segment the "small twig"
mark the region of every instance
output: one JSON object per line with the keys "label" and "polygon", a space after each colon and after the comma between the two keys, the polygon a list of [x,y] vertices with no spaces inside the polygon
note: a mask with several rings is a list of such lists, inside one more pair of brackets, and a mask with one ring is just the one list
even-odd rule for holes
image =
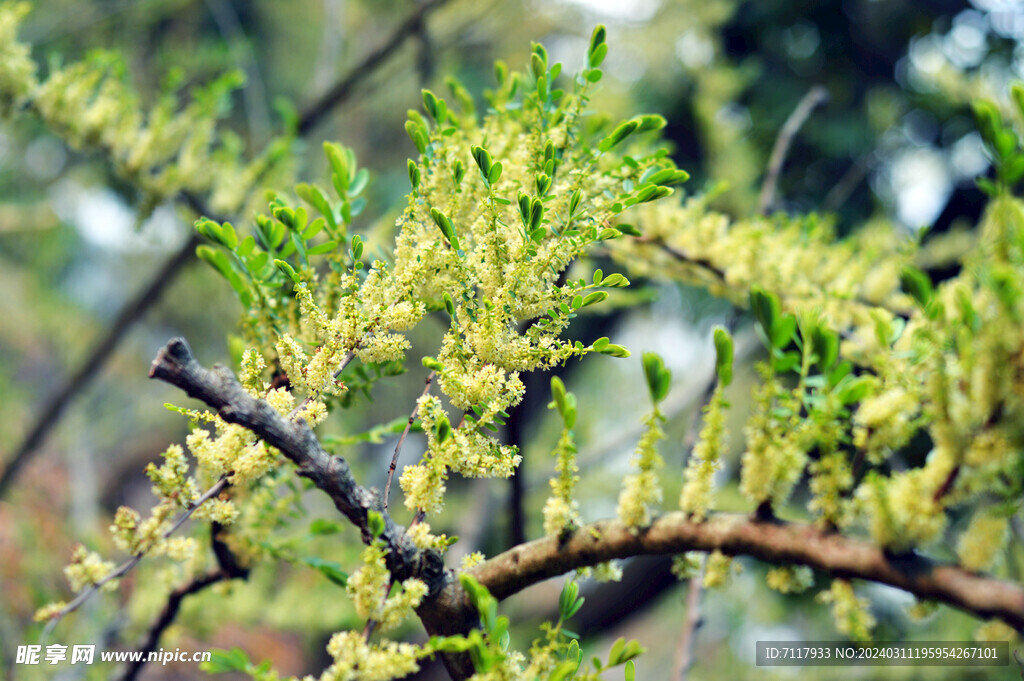
{"label": "small twig", "polygon": [[[388,510],[390,489],[396,469],[401,449],[405,441],[418,414],[419,406],[419,400],[412,411],[405,427],[396,445],[390,465],[384,490],[383,503],[384,510]],[[431,371],[425,379],[425,387],[422,393],[421,398],[426,396],[429,392],[433,380],[437,371]]]}
{"label": "small twig", "polygon": [[118,681],[134,681],[148,662],[148,654],[156,649],[163,632],[169,627],[176,617],[180,609],[182,602],[187,596],[197,593],[214,584],[221,582],[228,578],[223,571],[218,569],[206,573],[195,578],[188,583],[172,591],[163,609],[160,614],[150,627],[145,642],[135,651],[142,654],[131,661],[120,676]]}
{"label": "small twig", "polygon": [[249,574],[249,569],[241,565],[235,555],[221,538],[225,527],[216,521],[211,524],[211,546],[217,561],[219,568],[194,578],[187,584],[172,591],[161,613],[149,628],[146,639],[136,651],[141,654],[127,666],[118,681],[134,681],[148,661],[148,654],[156,649],[163,634],[172,623],[180,610],[183,600],[188,596],[199,592],[214,584],[231,579],[246,579]]}
{"label": "small twig", "polygon": [[758,206],[758,213],[767,214],[774,205],[778,179],[793,139],[815,108],[827,102],[828,98],[828,92],[823,86],[815,86],[809,90],[786,120],[777,137],[771,153],[768,169],[761,190]]}
{"label": "small twig", "polygon": [[866,176],[877,161],[877,155],[871,151],[862,155],[843,175],[825,196],[822,202],[822,210],[826,212],[834,212],[846,202],[857,186]]}
{"label": "small twig", "polygon": [[696,635],[703,622],[700,610],[703,580],[706,562],[706,554],[702,554],[699,567],[696,574],[690,578],[689,583],[686,602],[686,615],[680,635],[676,663],[676,673],[672,676],[678,681],[686,681],[694,661],[694,652]]}
{"label": "small twig", "polygon": [[[355,349],[345,354],[338,368],[333,374],[333,378],[337,380],[348,365],[355,357]],[[309,395],[300,402],[288,415],[288,420],[294,420],[312,400],[312,395]],[[356,343],[356,348],[361,346],[362,342]]]}
{"label": "small twig", "polygon": [[384,62],[401,47],[408,38],[416,35],[427,16],[450,0],[429,0],[422,4],[395,29],[384,44],[368,54],[318,100],[307,108],[300,116],[297,125],[297,131],[300,136],[304,135],[320,123],[330,111],[344,102],[352,95],[356,87],[365,80]]}
{"label": "small twig", "polygon": [[[137,553],[99,580],[79,593],[73,600],[51,618],[44,629],[41,637],[44,641],[56,626],[59,621],[72,612],[76,610],[105,585],[115,579],[123,577],[135,567],[145,555],[146,551]],[[162,534],[162,538],[166,539],[173,535],[193,514],[197,509],[210,499],[220,494],[228,485],[227,475],[223,477],[194,502],[192,506],[178,517],[168,530]]]}

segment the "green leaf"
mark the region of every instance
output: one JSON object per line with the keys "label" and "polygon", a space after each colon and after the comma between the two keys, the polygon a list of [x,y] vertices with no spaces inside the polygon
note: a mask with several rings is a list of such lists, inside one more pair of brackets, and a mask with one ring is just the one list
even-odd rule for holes
{"label": "green leaf", "polygon": [[609,294],[604,291],[595,291],[583,298],[581,307],[584,307],[601,302],[608,298]]}
{"label": "green leaf", "polygon": [[613,273],[601,281],[600,286],[616,288],[621,288],[629,286],[629,280],[621,274],[617,273]]}
{"label": "green leaf", "polygon": [[731,383],[733,372],[733,367],[734,347],[732,338],[726,329],[719,327],[715,327],[713,334],[714,342],[716,353],[716,372],[720,381],[723,386],[727,386]]}
{"label": "green leaf", "polygon": [[307,255],[319,255],[332,252],[336,250],[338,246],[338,242],[331,240],[308,249],[307,251]]}
{"label": "green leaf", "polygon": [[422,365],[426,368],[430,369],[433,371],[441,371],[445,368],[443,363],[432,357],[423,357],[421,361]]}
{"label": "green leaf", "polygon": [[559,598],[559,609],[560,615],[563,620],[568,619],[567,611],[574,605],[579,592],[579,584],[573,580],[567,580],[563,585]]}
{"label": "green leaf", "polygon": [[339,195],[344,196],[348,188],[350,177],[350,172],[347,155],[344,148],[340,145],[332,142],[323,142],[323,148],[332,170],[332,177],[340,188]]}
{"label": "green leaf", "polygon": [[640,124],[638,120],[634,119],[620,124],[611,133],[598,144],[598,149],[603,152],[606,152],[621,142],[634,132],[636,131]]}
{"label": "green leaf", "polygon": [[202,662],[199,666],[200,670],[209,674],[217,674],[235,671],[246,673],[250,667],[251,663],[247,655],[242,649],[235,647],[231,651],[227,651],[219,649],[214,649],[210,651],[211,657],[209,661]]}
{"label": "green leaf", "polygon": [[498,161],[493,163],[487,176],[488,181],[491,185],[496,184],[502,175],[503,167],[502,162]]}
{"label": "green leaf", "polygon": [[773,346],[780,349],[787,347],[794,336],[797,326],[797,321],[794,315],[790,314],[786,314],[778,318],[771,332],[771,338]]}
{"label": "green leaf", "polygon": [[418,188],[420,182],[421,176],[419,168],[415,161],[409,159],[407,163],[408,167],[408,174],[411,186],[414,191]]}
{"label": "green leaf", "polygon": [[442,444],[448,440],[452,433],[451,425],[447,417],[442,416],[436,423],[434,429],[435,436],[438,443]]}
{"label": "green leaf", "polygon": [[336,534],[342,531],[342,527],[340,523],[321,518],[317,518],[310,523],[309,529],[309,533],[313,535],[331,535]]}
{"label": "green leaf", "polygon": [[606,40],[607,32],[604,25],[597,25],[594,29],[591,36],[587,52],[587,57],[588,65],[592,67],[599,66],[607,50]]}
{"label": "green leaf", "polygon": [[932,301],[934,297],[934,292],[931,280],[924,272],[912,266],[908,265],[903,268],[900,277],[900,282],[902,289],[913,297],[922,308],[927,307]]}
{"label": "green leaf", "polygon": [[484,178],[488,178],[493,164],[493,159],[487,150],[482,147],[474,144],[471,148],[471,153],[481,172]]}
{"label": "green leaf", "polygon": [[631,354],[627,349],[622,346],[613,344],[609,344],[599,351],[602,354],[620,358],[625,358],[630,356]]}
{"label": "green leaf", "polygon": [[300,280],[294,268],[286,261],[279,259],[275,259],[274,263],[277,268],[294,282],[297,284]]}
{"label": "green leaf", "polygon": [[673,185],[684,182],[688,180],[690,176],[687,172],[679,169],[671,168],[666,168],[652,174],[643,181],[656,185],[663,186]]}
{"label": "green leaf", "polygon": [[335,562],[326,560],[313,556],[299,558],[299,562],[317,570],[333,583],[343,587],[347,585],[348,574],[340,569],[340,565]]}
{"label": "green leaf", "polygon": [[851,404],[862,401],[867,395],[872,386],[873,381],[870,377],[864,376],[853,378],[845,382],[838,388],[837,395],[842,403],[847,404]]}
{"label": "green leaf", "polygon": [[838,334],[822,326],[815,326],[811,333],[811,339],[814,352],[818,359],[819,366],[825,371],[831,369],[838,359],[839,345],[839,339]]}
{"label": "green leaf", "polygon": [[661,402],[667,394],[671,384],[671,371],[665,367],[663,359],[658,354],[651,352],[644,352],[642,358],[642,364],[649,393],[655,405]]}
{"label": "green leaf", "polygon": [[667,121],[663,116],[655,114],[647,114],[632,119],[637,122],[636,132],[643,132],[661,130],[667,125]]}
{"label": "green leaf", "polygon": [[367,513],[367,528],[372,538],[377,539],[384,533],[386,526],[383,516],[380,512],[371,509]]}
{"label": "green leaf", "polygon": [[601,337],[593,342],[591,345],[594,351],[600,352],[609,345],[610,342],[608,337]]}
{"label": "green leaf", "polygon": [[358,196],[367,185],[370,177],[369,172],[366,168],[358,170],[354,176],[348,191],[349,196]]}
{"label": "green leaf", "polygon": [[619,637],[613,644],[609,651],[608,661],[609,660],[608,666],[614,666],[620,663],[620,657],[624,649],[625,649],[626,641],[624,637]]}
{"label": "green leaf", "polygon": [[448,292],[443,292],[442,297],[446,311],[447,311],[450,317],[455,318],[456,314],[456,309],[452,298]]}
{"label": "green leaf", "polygon": [[625,667],[624,677],[624,681],[635,681],[635,664],[633,660],[628,660]]}

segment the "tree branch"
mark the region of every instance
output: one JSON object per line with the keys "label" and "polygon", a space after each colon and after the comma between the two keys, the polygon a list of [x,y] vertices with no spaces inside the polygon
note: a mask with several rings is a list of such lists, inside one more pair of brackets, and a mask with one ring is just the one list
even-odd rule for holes
{"label": "tree branch", "polygon": [[[46,639],[60,620],[80,607],[106,584],[124,576],[134,568],[148,552],[148,548],[137,552],[98,581],[84,589],[68,604],[50,618],[44,630],[41,638]],[[170,528],[163,532],[161,536],[164,540],[171,537],[205,502],[219,495],[229,485],[226,475],[207,490],[185,511],[179,515]]]}
{"label": "tree branch", "polygon": [[137,658],[130,662],[119,677],[119,681],[134,681],[147,663],[147,654],[155,650],[164,631],[172,624],[178,613],[182,603],[187,596],[197,593],[228,578],[220,569],[201,574],[188,583],[172,591],[161,613],[150,627],[145,642],[135,651],[142,654]]}
{"label": "tree branch", "polygon": [[[419,402],[417,401],[416,405],[411,413],[406,425],[396,445],[389,468],[384,492],[383,505],[385,511],[388,507],[390,490],[394,474],[396,470],[401,449],[406,439],[417,416],[419,407]],[[435,371],[431,371],[425,380],[425,386],[421,397],[425,397],[428,393],[436,373]]]}
{"label": "tree branch", "polygon": [[299,475],[309,478],[318,488],[328,494],[339,511],[361,530],[365,543],[372,540],[368,524],[368,513],[372,510],[382,513],[386,528],[380,537],[390,549],[386,558],[389,570],[398,582],[410,577],[422,578],[433,593],[444,585],[445,578],[442,557],[435,552],[418,550],[407,535],[384,510],[376,490],[365,489],[356,482],[346,459],[329,455],[304,420],[292,421],[281,415],[265,401],[256,399],[246,392],[227,368],[219,365],[209,370],[198,363],[185,340],[176,337],[160,350],[152,364],[149,375],[176,386],[215,409],[225,421],[243,426],[277,449],[297,466]]}
{"label": "tree branch", "polygon": [[686,614],[678,644],[675,671],[672,677],[676,681],[686,681],[694,661],[695,641],[698,630],[703,625],[703,620],[700,610],[703,581],[707,556],[701,555],[698,572],[689,579],[686,603]]}
{"label": "tree branch", "polygon": [[396,28],[385,42],[375,50],[368,54],[318,100],[308,107],[300,116],[296,128],[299,135],[303,136],[320,123],[330,111],[344,102],[352,95],[356,87],[365,80],[383,63],[404,44],[407,39],[420,34],[422,24],[430,13],[446,4],[450,0],[426,0]]}
{"label": "tree branch", "polygon": [[[281,415],[265,401],[256,399],[243,389],[229,369],[216,365],[210,370],[200,365],[183,339],[175,338],[159,351],[151,366],[149,375],[176,386],[215,409],[225,421],[243,426],[277,449],[298,467],[298,474],[308,478],[332,499],[337,509],[362,531],[363,542],[374,540],[369,530],[368,515],[371,510],[381,513],[385,526],[379,537],[389,549],[384,560],[394,581],[401,581],[414,576],[428,585],[428,595],[417,612],[430,635],[447,635],[467,632],[479,623],[478,616],[466,600],[452,573],[444,568],[443,558],[436,550],[419,550],[405,532],[384,509],[377,491],[364,488],[356,482],[346,461],[325,451],[311,429],[303,420],[293,421]],[[473,674],[473,666],[467,654],[445,654],[442,661],[455,679],[467,678]]]}
{"label": "tree branch", "polygon": [[68,404],[86,387],[105,364],[126,333],[145,312],[160,299],[164,291],[176,277],[186,264],[192,261],[201,238],[194,232],[191,237],[170,257],[145,287],[123,307],[117,318],[83,361],[70,379],[37,410],[38,416],[22,443],[10,458],[0,477],[0,499],[5,496],[12,482],[60,418]]}
{"label": "tree branch", "polygon": [[717,549],[728,555],[747,555],[770,563],[806,565],[835,577],[873,581],[903,589],[917,596],[951,605],[981,618],[999,618],[1019,630],[1024,628],[1024,590],[1020,586],[951,565],[938,563],[918,555],[892,556],[871,543],[820,530],[811,525],[758,521],[739,514],[718,514],[701,523],[691,522],[679,511],[659,517],[647,530],[635,535],[618,520],[601,521],[581,528],[561,545],[556,538],[545,538],[511,549],[468,571],[500,600],[543,580],[583,566],[643,554],[674,554],[692,550],[709,552]]}
{"label": "tree branch", "polygon": [[758,204],[758,213],[767,214],[774,205],[778,179],[790,147],[796,134],[806,121],[815,108],[827,102],[828,98],[828,92],[823,86],[815,86],[807,92],[787,119],[781,129],[773,147],[766,176],[763,183]]}
{"label": "tree branch", "polygon": [[148,662],[148,654],[156,649],[164,632],[173,622],[181,608],[182,603],[187,596],[197,593],[219,582],[234,579],[248,579],[249,569],[240,565],[237,558],[220,536],[225,527],[219,523],[213,522],[211,532],[211,542],[213,551],[218,563],[218,568],[193,578],[190,582],[172,591],[161,613],[149,628],[145,641],[136,650],[140,655],[126,666],[118,681],[134,681]]}

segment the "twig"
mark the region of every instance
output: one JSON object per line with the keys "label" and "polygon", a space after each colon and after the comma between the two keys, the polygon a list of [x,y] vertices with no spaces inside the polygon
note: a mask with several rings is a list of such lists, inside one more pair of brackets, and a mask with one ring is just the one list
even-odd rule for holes
{"label": "twig", "polygon": [[690,521],[681,511],[661,515],[644,532],[637,534],[619,520],[604,520],[580,528],[566,541],[548,537],[524,544],[496,556],[468,572],[500,600],[541,581],[581,567],[643,554],[675,554],[693,550],[707,552],[718,550],[731,556],[746,555],[768,563],[806,565],[835,577],[872,581],[893,586],[922,598],[942,602],[984,619],[999,618],[1017,629],[1024,629],[1024,589],[1020,585],[911,554],[896,556],[869,542],[822,530],[810,524],[759,521],[745,514],[714,514],[702,523]]}
{"label": "twig", "polygon": [[822,201],[822,210],[826,212],[834,212],[845,203],[856,187],[866,176],[877,161],[877,157],[873,150],[859,157],[856,161],[843,175],[835,185],[831,188]]}
{"label": "twig", "polygon": [[[419,407],[419,400],[411,413],[406,425],[396,445],[390,465],[384,490],[383,503],[384,510],[388,510],[390,489],[394,474],[396,470],[400,452],[405,440],[409,433],[418,413]],[[431,385],[436,373],[435,371],[431,371],[425,379],[425,386],[421,397],[425,397],[429,392]]]}
{"label": "twig", "polygon": [[[355,357],[355,349],[348,352],[344,355],[340,364],[333,374],[333,378],[337,380],[348,365]],[[287,415],[290,420],[294,419],[313,399],[312,395],[309,395]],[[361,346],[362,342],[356,343],[356,348]]]}
{"label": "twig", "polygon": [[[45,640],[63,617],[75,611],[106,584],[127,574],[139,563],[146,553],[145,549],[137,553],[102,578],[79,593],[74,599],[51,618],[44,629],[41,638]],[[210,499],[220,494],[228,485],[227,476],[224,476],[193,503],[191,507],[179,516],[167,531],[162,534],[162,538],[166,539],[173,535],[193,514],[197,509]]]}
{"label": "twig", "polygon": [[148,654],[156,649],[163,632],[172,624],[180,609],[183,600],[188,596],[199,592],[212,585],[228,579],[224,572],[219,570],[213,570],[195,578],[188,583],[172,591],[162,611],[150,627],[145,642],[135,651],[142,654],[134,657],[119,677],[119,681],[134,681],[148,662]]}
{"label": "twig", "polygon": [[319,124],[330,111],[344,102],[352,95],[356,87],[365,80],[383,63],[404,44],[407,39],[416,35],[425,19],[431,13],[445,4],[450,0],[429,0],[423,3],[397,27],[385,42],[375,50],[368,54],[344,77],[329,89],[321,98],[311,105],[300,115],[297,125],[297,131],[300,136],[304,135]]}
{"label": "twig", "polygon": [[686,681],[694,660],[694,652],[696,635],[703,622],[700,609],[702,590],[702,585],[706,561],[706,553],[700,557],[700,564],[696,574],[691,577],[689,581],[686,604],[686,615],[680,635],[676,663],[676,673],[672,676],[678,681]]}
{"label": "twig", "polygon": [[827,102],[828,98],[828,92],[823,86],[815,86],[809,90],[786,120],[777,137],[771,153],[768,169],[761,190],[758,206],[758,213],[767,214],[774,205],[778,179],[793,139],[815,108]]}
{"label": "twig", "polygon": [[149,628],[146,639],[136,652],[141,653],[124,670],[118,681],[134,681],[149,660],[147,654],[155,650],[164,632],[172,624],[180,609],[183,600],[188,596],[199,592],[214,584],[235,578],[246,579],[249,574],[249,569],[241,566],[237,558],[227,545],[220,537],[225,527],[217,522],[213,522],[211,528],[211,544],[219,568],[194,578],[187,584],[172,591],[161,613]]}

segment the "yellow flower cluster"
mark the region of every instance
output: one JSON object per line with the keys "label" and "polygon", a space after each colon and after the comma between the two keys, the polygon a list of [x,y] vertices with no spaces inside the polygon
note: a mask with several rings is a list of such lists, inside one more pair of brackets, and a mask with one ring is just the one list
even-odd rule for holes
{"label": "yellow flower cluster", "polygon": [[423,509],[429,512],[439,512],[443,507],[443,498],[448,471],[452,470],[466,477],[510,477],[522,459],[513,447],[500,444],[496,439],[480,432],[479,421],[452,429],[447,415],[438,398],[432,395],[423,395],[418,402],[422,426],[428,440],[427,450],[420,463],[405,467],[399,481],[405,497],[405,506],[411,510]]}
{"label": "yellow flower cluster", "polygon": [[817,597],[818,602],[831,603],[837,631],[856,641],[871,641],[871,631],[877,622],[869,611],[867,599],[856,596],[851,583],[846,580],[834,579],[829,590],[820,592]]}
{"label": "yellow flower cluster", "polygon": [[728,404],[724,398],[724,385],[719,381],[705,410],[704,423],[685,470],[685,481],[680,494],[679,507],[697,521],[705,519],[712,505],[712,489],[714,476],[720,465],[720,460],[727,443],[727,435],[725,429],[725,420]]}
{"label": "yellow flower cluster", "polygon": [[781,566],[769,569],[766,574],[766,583],[770,588],[783,594],[800,593],[810,588],[814,583],[814,575],[812,570],[805,566]]}
{"label": "yellow flower cluster", "polygon": [[957,547],[957,554],[961,565],[970,570],[980,571],[990,567],[1007,542],[1009,529],[1009,521],[1006,516],[984,511],[977,511],[968,526],[961,535]]}
{"label": "yellow flower cluster", "polygon": [[[419,670],[418,659],[425,655],[422,649],[412,644],[386,641],[373,645],[366,642],[360,633],[351,631],[337,633],[332,636],[326,648],[335,662],[319,677],[319,681],[386,681],[405,677]],[[307,681],[314,681],[313,677],[307,677]]]}
{"label": "yellow flower cluster", "polygon": [[389,595],[391,576],[385,564],[385,549],[375,542],[363,549],[362,558],[362,565],[348,578],[346,590],[353,602],[360,617],[375,620],[384,631],[394,629],[403,621],[414,614],[415,610],[427,593],[427,585],[420,580],[412,578],[405,580],[394,595]]}
{"label": "yellow flower cluster", "polygon": [[646,429],[638,443],[632,460],[638,471],[625,476],[617,507],[617,516],[635,532],[650,525],[654,509],[662,501],[662,491],[658,476],[665,463],[658,452],[657,443],[666,437],[660,425],[664,418],[656,407],[644,420]]}
{"label": "yellow flower cluster", "polygon": [[[104,560],[95,552],[88,551],[84,546],[79,544],[73,550],[71,561],[64,571],[65,576],[72,590],[77,593],[86,587],[94,585],[108,575],[114,568],[114,563]],[[104,588],[111,589],[116,588],[116,581],[112,581],[106,584]]]}
{"label": "yellow flower cluster", "polygon": [[733,572],[739,573],[742,567],[733,558],[724,554],[717,550],[710,553],[707,557],[704,578],[702,583],[704,588],[714,588],[726,585],[730,579]]}
{"label": "yellow flower cluster", "polygon": [[773,414],[775,396],[779,393],[779,386],[774,379],[770,378],[756,390],[754,411],[745,426],[746,448],[741,460],[741,492],[757,505],[768,502],[775,506],[785,503],[802,474],[807,462],[807,456],[802,439],[805,433]]}
{"label": "yellow flower cluster", "polygon": [[573,495],[575,486],[579,480],[579,469],[575,459],[576,450],[571,431],[564,427],[555,450],[557,475],[548,480],[553,494],[547,500],[543,509],[544,531],[547,536],[560,536],[572,531],[580,525],[579,504]]}

